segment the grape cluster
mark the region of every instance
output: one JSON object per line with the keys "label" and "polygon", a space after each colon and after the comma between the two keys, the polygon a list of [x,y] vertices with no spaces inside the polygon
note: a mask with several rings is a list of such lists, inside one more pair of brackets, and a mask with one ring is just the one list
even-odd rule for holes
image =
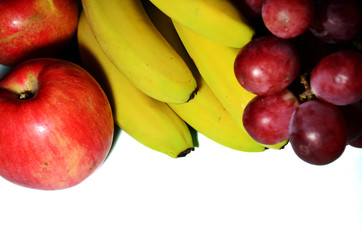
{"label": "grape cluster", "polygon": [[252,22],[256,23],[256,35],[250,42],[241,49],[235,60],[234,67],[235,75],[241,86],[257,95],[247,106],[243,114],[243,123],[246,130],[253,139],[265,145],[273,145],[288,140],[297,156],[310,164],[321,165],[329,164],[340,157],[348,145],[358,148],[362,148],[362,15],[361,1],[356,0],[268,0],[260,1],[242,0],[246,6],[248,3],[253,10]]}

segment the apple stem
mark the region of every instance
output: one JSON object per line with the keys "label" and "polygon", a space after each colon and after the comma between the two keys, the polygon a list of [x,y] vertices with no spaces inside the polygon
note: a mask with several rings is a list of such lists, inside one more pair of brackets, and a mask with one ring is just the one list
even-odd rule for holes
{"label": "apple stem", "polygon": [[21,100],[24,100],[32,98],[34,95],[34,93],[30,91],[24,91],[26,92],[22,92],[19,96],[20,101]]}

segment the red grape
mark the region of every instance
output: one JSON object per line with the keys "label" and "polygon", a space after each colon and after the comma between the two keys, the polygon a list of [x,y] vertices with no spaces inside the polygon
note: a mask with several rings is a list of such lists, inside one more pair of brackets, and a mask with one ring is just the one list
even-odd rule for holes
{"label": "red grape", "polygon": [[358,138],[350,142],[349,143],[350,146],[357,148],[362,148],[362,136],[361,134]]}
{"label": "red grape", "polygon": [[273,145],[282,142],[288,138],[288,128],[291,117],[295,109],[299,104],[298,100],[290,90],[284,90],[283,91],[273,95],[263,96],[257,96],[249,102],[243,113],[243,123],[246,130],[253,139],[262,144],[269,145]]}
{"label": "red grape", "polygon": [[251,41],[241,49],[235,60],[234,67],[235,74],[240,84],[248,91],[258,95],[269,95],[277,93],[284,89],[298,76],[300,67],[300,62],[298,54],[295,48],[288,40],[278,38],[274,36],[263,36],[254,39]]}
{"label": "red grape", "polygon": [[309,163],[317,165],[323,165],[328,164],[339,158],[344,151],[347,141],[347,134],[346,125],[342,115],[337,106],[318,100],[312,100],[303,103],[298,106],[292,116],[289,128],[289,139],[294,152],[303,160]]}
{"label": "red grape", "polygon": [[316,13],[314,19],[313,19],[309,29],[313,34],[322,40],[329,43],[341,43],[349,41],[354,39],[361,30],[362,22],[361,11],[362,13],[361,6],[356,2],[361,0],[323,0],[318,5],[317,3],[315,11]]}
{"label": "red grape", "polygon": [[[262,6],[264,0],[238,0],[238,1],[242,7],[243,13],[247,14],[250,18],[256,18],[261,16],[261,12]],[[233,0],[235,1],[237,0]]]}
{"label": "red grape", "polygon": [[347,142],[350,142],[354,140],[359,137],[362,133],[362,101],[359,102],[343,106],[339,106],[339,108],[343,115],[346,122],[347,130]]}
{"label": "red grape", "polygon": [[313,18],[314,14],[314,5],[313,0],[264,0],[262,7],[262,18],[265,25],[275,36],[282,38],[292,38],[300,35],[308,29]]}
{"label": "red grape", "polygon": [[323,58],[317,64],[312,71],[310,79],[310,82],[312,90],[316,96],[318,98],[336,105],[347,105],[359,101],[362,97],[362,53],[357,51],[349,50],[340,50],[342,51],[335,52]]}

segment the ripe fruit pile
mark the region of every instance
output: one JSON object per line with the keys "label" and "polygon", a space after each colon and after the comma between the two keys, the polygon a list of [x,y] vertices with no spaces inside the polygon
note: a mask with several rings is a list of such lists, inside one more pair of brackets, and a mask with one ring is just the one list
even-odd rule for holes
{"label": "ripe fruit pile", "polygon": [[[258,95],[246,107],[243,117],[243,122],[248,133],[256,140],[261,143],[276,144],[284,140],[289,139],[293,149],[300,158],[307,162],[318,165],[324,165],[332,162],[341,156],[347,144],[361,148],[362,136],[362,63],[361,43],[362,11],[360,3],[354,0],[343,1],[339,0],[323,0],[316,3],[312,0],[299,0],[295,1],[281,0],[266,0],[259,3],[257,13],[252,17],[260,19],[259,32],[262,27],[262,35],[255,38],[242,48],[235,60],[235,74],[240,84],[247,90]],[[304,44],[312,43],[318,45],[319,49],[308,46],[300,46]],[[301,92],[295,88],[298,84],[303,87]],[[244,0],[246,5],[248,1]]]}
{"label": "ripe fruit pile", "polygon": [[[87,125],[91,120],[80,120],[83,116],[74,117],[79,110],[59,109],[58,115],[69,116],[82,123],[83,134],[76,154],[70,144],[79,134],[70,123],[69,138],[57,144],[68,148],[75,159],[69,160],[50,153],[61,152],[54,142],[43,144],[48,151],[41,151],[48,158],[36,157],[32,151],[26,151],[33,160],[28,162],[27,168],[12,167],[10,175],[9,166],[16,161],[22,166],[23,160],[11,160],[11,149],[0,160],[0,174],[25,186],[47,189],[73,186],[94,171],[110,149],[113,121],[133,138],[148,147],[174,158],[186,156],[197,146],[193,134],[197,132],[226,147],[245,152],[261,152],[267,149],[282,149],[289,141],[299,158],[313,164],[327,164],[338,158],[343,152],[347,144],[361,148],[362,128],[362,102],[361,3],[356,0],[239,0],[212,0],[82,0],[79,14],[77,0],[24,0],[19,4],[15,1],[1,1],[0,7],[16,9],[0,13],[0,63],[14,67],[19,72],[28,72],[14,84],[16,71],[0,79],[0,105],[9,102],[8,97],[20,95],[14,102],[19,106],[31,106],[39,101],[44,85],[39,83],[41,74],[27,71],[34,62],[19,62],[38,57],[49,57],[34,61],[37,65],[45,65],[47,70],[58,73],[53,82],[66,82],[57,86],[64,91],[62,99],[74,89],[88,96],[93,91],[68,84],[66,74],[73,73],[74,83],[87,82],[79,76],[87,75],[90,82],[98,81],[97,92],[103,90],[109,101],[109,108],[99,109],[91,106],[91,101],[83,100],[86,110],[93,111],[92,121],[97,123]],[[52,49],[62,52],[69,43],[71,36],[76,42],[76,60],[79,66],[48,58],[58,56],[43,50]],[[93,139],[105,131],[108,138],[102,142],[107,146],[101,149],[97,163],[91,160],[81,163],[85,156],[97,152],[85,140]],[[60,135],[34,123],[32,128],[44,139],[62,139]],[[13,142],[23,142],[14,148],[32,146],[15,135]],[[0,131],[0,139],[6,139],[7,131]],[[106,125],[98,121],[103,116],[108,120]],[[64,66],[65,71],[60,74],[58,64]],[[51,119],[43,110],[43,119]],[[19,84],[26,91],[18,93]],[[9,125],[15,121],[3,118]],[[65,184],[69,176],[73,184]],[[32,141],[41,142],[40,138],[34,137]],[[20,127],[14,125],[13,132]],[[79,178],[81,170],[85,173]],[[29,122],[23,121],[27,127]]]}

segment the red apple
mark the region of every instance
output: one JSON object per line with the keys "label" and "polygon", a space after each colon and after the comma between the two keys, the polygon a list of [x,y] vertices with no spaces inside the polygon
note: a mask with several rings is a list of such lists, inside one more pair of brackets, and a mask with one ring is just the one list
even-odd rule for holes
{"label": "red apple", "polygon": [[0,80],[0,175],[11,182],[30,188],[50,190],[69,188],[80,183],[93,173],[105,160],[112,144],[114,129],[114,124],[110,104],[103,90],[93,77],[85,70],[76,64],[63,60],[48,58],[40,58],[26,61],[16,66]]}
{"label": "red apple", "polygon": [[11,0],[1,0],[0,5],[0,64],[9,66],[13,66],[27,59],[38,57],[54,57],[63,50],[75,35],[79,14],[79,10],[77,0],[21,0],[17,1]]}

